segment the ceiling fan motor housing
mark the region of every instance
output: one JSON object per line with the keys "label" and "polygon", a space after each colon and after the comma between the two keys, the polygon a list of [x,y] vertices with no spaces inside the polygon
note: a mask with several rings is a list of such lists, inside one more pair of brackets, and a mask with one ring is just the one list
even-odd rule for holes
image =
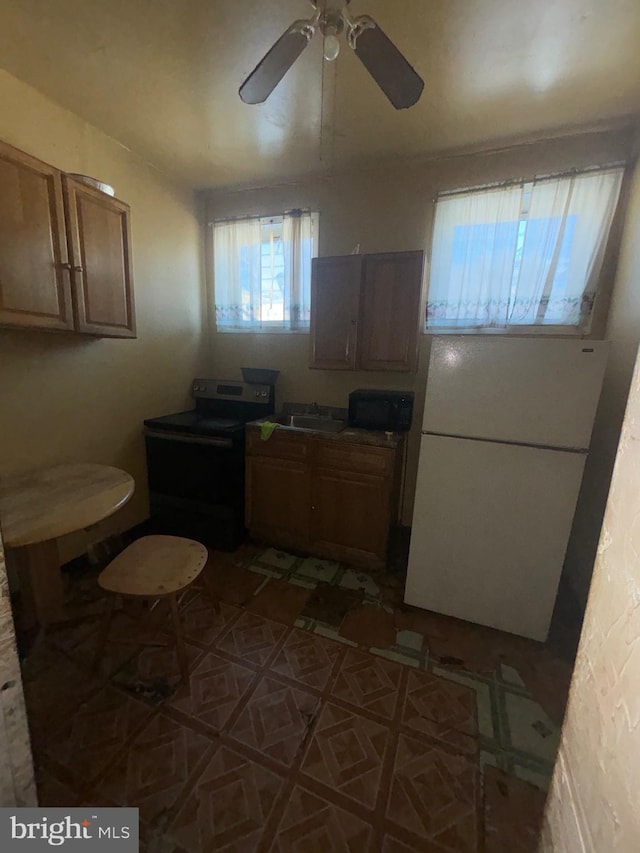
{"label": "ceiling fan motor housing", "polygon": [[337,36],[344,30],[344,22],[342,12],[334,9],[325,11],[322,15],[319,22],[319,28],[323,36],[332,35]]}

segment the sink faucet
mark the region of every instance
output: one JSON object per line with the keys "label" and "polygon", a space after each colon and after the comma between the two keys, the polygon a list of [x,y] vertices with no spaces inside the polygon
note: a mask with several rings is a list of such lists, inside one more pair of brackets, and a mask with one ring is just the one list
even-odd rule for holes
{"label": "sink faucet", "polygon": [[319,407],[317,403],[314,400],[308,408],[308,413],[311,414],[319,415],[320,413]]}

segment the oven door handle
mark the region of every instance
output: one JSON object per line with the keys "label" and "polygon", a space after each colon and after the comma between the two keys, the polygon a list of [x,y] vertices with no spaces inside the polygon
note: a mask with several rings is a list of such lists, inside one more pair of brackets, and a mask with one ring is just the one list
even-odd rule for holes
{"label": "oven door handle", "polygon": [[177,442],[223,448],[232,448],[233,444],[232,439],[228,438],[197,436],[192,436],[181,433],[166,431],[153,430],[147,428],[145,431],[145,436],[168,441]]}

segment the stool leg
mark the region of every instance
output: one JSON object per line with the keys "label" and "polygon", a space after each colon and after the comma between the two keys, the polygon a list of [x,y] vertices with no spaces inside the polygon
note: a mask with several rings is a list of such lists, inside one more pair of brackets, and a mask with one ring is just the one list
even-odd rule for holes
{"label": "stool leg", "polygon": [[96,672],[101,659],[104,653],[105,646],[107,641],[114,608],[115,600],[115,596],[109,596],[106,602],[106,608],[103,617],[102,623],[99,630],[98,640],[95,651],[91,669],[92,674]]}
{"label": "stool leg", "polygon": [[170,597],[170,603],[176,646],[176,650],[181,674],[181,678],[184,683],[188,683],[189,679],[187,655],[183,637],[176,595],[175,594]]}

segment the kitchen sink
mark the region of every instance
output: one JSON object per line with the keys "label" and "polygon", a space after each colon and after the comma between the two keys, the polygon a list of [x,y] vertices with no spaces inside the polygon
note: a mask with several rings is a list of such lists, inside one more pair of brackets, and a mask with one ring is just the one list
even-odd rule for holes
{"label": "kitchen sink", "polygon": [[276,423],[293,428],[335,433],[341,431],[345,425],[344,421],[321,415],[305,414],[293,414],[291,415],[280,415],[273,419]]}

